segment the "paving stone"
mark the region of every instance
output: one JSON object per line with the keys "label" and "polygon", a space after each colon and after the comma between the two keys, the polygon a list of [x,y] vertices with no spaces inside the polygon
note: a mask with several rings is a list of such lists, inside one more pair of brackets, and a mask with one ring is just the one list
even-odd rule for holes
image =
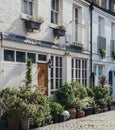
{"label": "paving stone", "polygon": [[50,125],[44,126],[46,127],[42,127],[35,129],[32,130],[115,130],[115,111],[113,110],[111,111],[98,114],[91,115],[86,117],[74,119],[70,120],[60,123]]}

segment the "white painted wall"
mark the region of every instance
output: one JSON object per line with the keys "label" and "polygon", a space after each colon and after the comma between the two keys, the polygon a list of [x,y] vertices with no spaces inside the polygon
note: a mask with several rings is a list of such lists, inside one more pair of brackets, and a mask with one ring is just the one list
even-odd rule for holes
{"label": "white painted wall", "polygon": [[[73,34],[72,30],[73,10],[73,4],[78,5],[82,8],[81,23],[85,26],[83,27],[81,35],[82,39],[82,43],[85,49],[89,51],[89,9],[87,5],[82,3],[78,0],[61,0],[62,10],[61,8],[59,24],[63,23],[66,27],[66,33],[69,38],[67,36],[68,42],[67,44],[65,41],[65,37],[62,37],[58,39],[54,38],[52,26],[57,26],[50,23],[51,4],[51,0],[35,0],[34,9],[34,16],[42,16],[45,22],[41,25],[40,30],[38,30],[33,32],[29,32],[25,29],[24,20],[21,19],[22,16],[21,9],[22,0],[10,0],[12,1],[6,0],[2,0],[0,4],[0,32],[6,33],[10,33],[28,37],[34,39],[53,42],[59,44],[64,44],[68,45],[72,43],[72,34]],[[18,50],[28,52],[43,53],[47,55],[58,55],[63,57],[64,66],[66,66],[67,67],[63,69],[63,73],[65,74],[64,79],[64,81],[70,81],[71,77],[71,58],[68,56],[64,56],[65,52],[65,50],[64,49],[56,48],[50,48],[33,45],[26,44],[13,41],[3,40],[2,47],[2,49],[0,46],[0,87],[2,86],[3,88],[7,86],[18,87],[21,82],[24,79],[26,70],[25,71],[26,64],[24,63],[18,63],[4,62],[3,57],[3,52],[4,48],[14,50]],[[89,59],[89,54],[88,51],[86,55],[86,53],[81,54],[79,53],[70,52],[71,57],[84,58]],[[33,84],[37,84],[37,64],[34,64],[33,67]]]}
{"label": "white painted wall", "polygon": [[[112,34],[111,25],[113,23],[115,23],[115,17],[113,17],[113,16],[106,13],[100,10],[101,9],[94,8],[93,13],[93,33],[92,31],[93,37],[92,35],[93,43],[92,41],[93,45],[93,68],[95,64],[98,65],[103,65],[104,67],[104,74],[107,78],[107,81],[109,77],[108,76],[110,70],[112,70],[114,73],[115,69],[115,60],[114,62],[111,56],[110,47],[110,42]],[[105,59],[101,59],[100,55],[97,50],[97,38],[99,29],[98,26],[98,18],[99,16],[103,18],[104,20],[105,27],[103,31],[104,31],[104,36],[106,39],[106,57]],[[113,90],[113,94],[114,98],[113,101],[115,101],[115,84],[114,79],[115,81],[115,76],[113,76],[113,87],[112,85]],[[96,78],[96,83],[94,84],[98,85],[99,81],[98,77],[96,75],[95,80]],[[105,84],[108,85],[108,84],[109,83]]]}

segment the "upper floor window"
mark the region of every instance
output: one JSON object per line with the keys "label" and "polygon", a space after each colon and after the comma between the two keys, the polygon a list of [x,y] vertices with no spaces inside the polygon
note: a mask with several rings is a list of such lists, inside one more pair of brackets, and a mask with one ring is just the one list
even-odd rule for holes
{"label": "upper floor window", "polygon": [[51,23],[58,24],[59,14],[59,0],[51,0]]}
{"label": "upper floor window", "polygon": [[82,19],[81,21],[82,17],[82,8],[80,7],[76,7],[78,6],[74,5],[73,10],[73,20],[74,18],[73,27],[73,42],[78,43],[82,43],[82,28],[83,30],[82,21],[81,23]]}
{"label": "upper floor window", "polygon": [[115,0],[112,0],[111,5],[111,9],[114,13],[115,11]]}
{"label": "upper floor window", "polygon": [[98,26],[99,24],[98,28],[98,32],[99,36],[104,36],[104,19],[103,18],[99,16],[98,21]]}
{"label": "upper floor window", "polygon": [[30,15],[33,15],[33,4],[34,0],[23,0],[22,3],[22,13]]}

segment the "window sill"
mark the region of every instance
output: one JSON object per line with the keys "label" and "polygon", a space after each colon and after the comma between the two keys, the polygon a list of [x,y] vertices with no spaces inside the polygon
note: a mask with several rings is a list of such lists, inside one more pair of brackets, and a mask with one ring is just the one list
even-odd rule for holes
{"label": "window sill", "polygon": [[27,14],[21,13],[21,19],[24,20],[29,20],[29,16],[30,17],[32,16]]}
{"label": "window sill", "polygon": [[57,24],[50,23],[49,27],[52,28],[56,28],[57,26]]}

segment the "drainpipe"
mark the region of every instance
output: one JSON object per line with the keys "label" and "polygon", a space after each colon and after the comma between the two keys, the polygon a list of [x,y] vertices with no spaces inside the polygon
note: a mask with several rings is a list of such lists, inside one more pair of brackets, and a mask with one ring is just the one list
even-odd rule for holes
{"label": "drainpipe", "polygon": [[2,38],[3,40],[2,32],[0,32],[0,33],[1,45],[0,45],[2,48]]}
{"label": "drainpipe", "polygon": [[94,86],[94,77],[93,79],[94,76],[92,72],[92,14],[93,6],[93,2],[91,2],[90,5],[89,9],[90,11],[90,86]]}

